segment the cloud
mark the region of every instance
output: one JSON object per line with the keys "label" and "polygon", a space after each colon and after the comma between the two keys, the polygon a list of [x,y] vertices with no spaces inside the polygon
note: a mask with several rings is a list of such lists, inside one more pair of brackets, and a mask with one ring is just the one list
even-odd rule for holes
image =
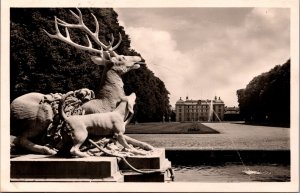
{"label": "cloud", "polygon": [[156,76],[163,80],[167,88],[171,94],[170,97],[174,106],[175,101],[178,100],[184,89],[185,85],[184,85],[186,77],[192,72],[194,68],[194,64],[192,60],[188,56],[177,49],[177,43],[167,31],[157,30],[150,28],[146,28],[142,27],[138,28],[129,27],[125,30],[130,35],[132,47],[142,53],[143,58],[145,58],[148,68],[153,71]]}
{"label": "cloud", "polygon": [[209,33],[208,37],[215,33],[215,37],[210,39],[210,41],[203,42],[202,45],[193,51],[194,60],[202,64],[197,66],[194,75],[190,75],[188,82],[192,82],[190,81],[204,70],[203,65],[206,67],[201,80],[212,86],[209,88],[202,85],[202,87],[212,91],[216,94],[221,96],[228,105],[237,105],[236,100],[235,91],[246,86],[253,77],[262,73],[268,71],[276,65],[284,63],[290,56],[289,43],[290,45],[289,34],[289,11],[286,9],[268,9],[256,8],[247,14],[243,22],[239,25],[228,28],[220,28],[221,34],[209,28],[202,34]]}
{"label": "cloud", "polygon": [[[130,24],[124,28],[130,36],[133,48],[142,54],[146,60],[148,66],[158,77],[164,81],[167,88],[171,94],[170,99],[172,106],[181,97],[189,96],[189,98],[198,99],[205,99],[214,97],[214,95],[220,96],[228,106],[237,106],[236,90],[245,87],[253,77],[269,70],[278,64],[284,63],[290,56],[290,35],[289,10],[280,8],[270,9],[259,8],[249,9],[169,9],[169,11],[161,9],[150,10],[136,10],[138,17],[135,21],[134,12],[128,12],[130,16],[131,20],[127,20],[121,23]],[[126,19],[126,13],[122,12],[123,19]]]}

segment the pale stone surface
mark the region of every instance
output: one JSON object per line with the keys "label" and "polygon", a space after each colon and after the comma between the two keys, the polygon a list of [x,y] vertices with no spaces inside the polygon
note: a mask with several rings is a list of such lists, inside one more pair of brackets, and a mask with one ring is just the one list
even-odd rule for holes
{"label": "pale stone surface", "polygon": [[171,165],[170,161],[165,158],[165,150],[162,148],[157,148],[150,155],[144,156],[132,156],[125,158],[129,163],[137,169],[159,170],[162,172],[153,174],[140,174],[132,171],[121,159],[114,157],[108,157],[104,156],[98,157],[93,156],[82,158],[64,158],[46,155],[40,155],[32,154],[17,156],[11,159],[11,181],[119,181],[136,182],[140,181],[155,182],[164,182],[165,172]]}
{"label": "pale stone surface", "polygon": [[[161,169],[164,167],[165,157],[165,150],[162,148],[156,148],[150,155],[142,156],[131,156],[126,158],[127,161],[133,166],[138,169]],[[130,169],[130,167],[122,161],[121,160],[119,166],[121,170],[126,170]]]}

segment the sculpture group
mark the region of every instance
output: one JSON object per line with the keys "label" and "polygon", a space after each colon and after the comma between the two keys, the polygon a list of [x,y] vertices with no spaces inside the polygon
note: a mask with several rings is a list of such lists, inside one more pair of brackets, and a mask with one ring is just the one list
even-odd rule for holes
{"label": "sculpture group", "polygon": [[[126,97],[123,87],[122,75],[134,69],[138,69],[142,63],[142,58],[138,56],[130,56],[118,55],[115,51],[120,44],[122,40],[121,34],[119,34],[119,42],[114,46],[114,38],[113,34],[108,45],[103,44],[99,39],[99,25],[96,17],[92,14],[96,24],[96,29],[94,33],[84,24],[81,11],[78,8],[78,14],[70,11],[73,16],[78,20],[78,24],[70,24],[56,17],[54,18],[56,34],[51,34],[45,31],[50,38],[55,38],[79,49],[87,51],[91,53],[91,59],[94,64],[103,65],[105,70],[102,77],[100,90],[94,95],[93,91],[86,89],[82,89],[66,94],[53,94],[29,93],[16,98],[11,104],[11,133],[16,133],[17,137],[15,141],[16,145],[36,153],[53,155],[58,151],[43,144],[32,143],[32,139],[47,131],[48,127],[53,127],[54,119],[67,120],[65,126],[71,128],[72,132],[72,138],[74,146],[71,150],[71,154],[81,157],[88,155],[78,150],[85,140],[87,136],[86,130],[101,136],[102,132],[109,130],[111,134],[116,136],[121,145],[128,149],[132,148],[133,152],[138,153],[140,152],[131,147],[137,147],[146,150],[153,150],[152,146],[146,143],[136,140],[124,135],[126,123],[128,124],[133,115],[133,107],[135,99],[135,94]],[[72,94],[82,98],[79,103],[81,112],[76,115],[72,118],[65,115],[64,102],[67,96]],[[76,28],[81,30],[86,33],[86,37],[89,43],[89,46],[80,45],[72,41],[68,29],[70,28]],[[125,106],[130,110],[124,113],[125,109],[119,111],[124,111],[121,117],[122,123],[119,125],[110,123],[111,119],[120,119],[120,115],[114,113]],[[90,38],[101,48],[99,49],[94,48]],[[65,35],[61,34],[59,27],[65,27]],[[57,112],[60,105],[61,113]],[[101,124],[99,120],[102,120]]]}

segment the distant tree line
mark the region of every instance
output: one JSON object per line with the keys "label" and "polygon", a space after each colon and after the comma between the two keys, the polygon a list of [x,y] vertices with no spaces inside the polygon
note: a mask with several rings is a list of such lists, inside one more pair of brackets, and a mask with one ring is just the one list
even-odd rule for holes
{"label": "distant tree line", "polygon": [[[68,91],[83,88],[88,88],[93,90],[97,90],[99,86],[103,70],[101,66],[96,65],[91,61],[89,53],[76,49],[69,45],[58,40],[49,38],[43,30],[44,29],[53,34],[55,33],[54,20],[54,16],[71,23],[77,23],[76,19],[70,14],[69,9],[45,8],[12,8],[10,14],[11,23],[10,40],[10,99],[11,101],[17,97],[26,93],[32,92],[51,93],[65,93]],[[163,82],[150,71],[144,64],[140,69],[130,71],[123,78],[126,95],[134,91],[137,95],[137,100],[134,121],[142,122],[155,121],[161,121],[164,114],[170,113],[169,94]],[[100,27],[99,39],[107,45],[111,38],[112,33],[117,39],[120,32],[122,36],[122,42],[116,51],[118,54],[129,55],[141,55],[130,47],[130,39],[123,27],[119,25],[118,19],[118,15],[112,8],[90,9],[81,9],[85,23],[90,29],[95,30],[95,23],[93,18],[90,13],[92,13],[97,17]],[[80,31],[71,30],[72,40],[81,44],[87,45],[86,38]]]}
{"label": "distant tree line", "polygon": [[238,101],[241,115],[245,120],[246,122],[254,124],[264,124],[278,126],[290,126],[290,58],[287,62],[282,65],[278,65],[269,71],[253,78],[249,83],[244,89],[237,90]]}

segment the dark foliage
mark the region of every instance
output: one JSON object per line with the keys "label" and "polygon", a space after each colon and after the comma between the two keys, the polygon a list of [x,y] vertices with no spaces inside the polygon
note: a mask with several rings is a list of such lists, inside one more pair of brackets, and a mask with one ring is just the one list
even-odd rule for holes
{"label": "dark foliage", "polygon": [[135,113],[133,120],[140,122],[155,121],[153,122],[162,121],[162,116],[171,113],[169,102],[169,98],[168,96],[169,92],[165,89],[165,85],[159,78],[155,77],[153,73],[147,69],[146,65],[142,65],[138,70],[131,71],[124,75],[124,84],[125,84],[124,88],[126,93],[136,92],[138,97],[137,98],[135,110],[139,113]]}
{"label": "dark foliage", "polygon": [[[43,30],[44,29],[53,34],[55,33],[54,22],[54,16],[71,23],[76,23],[76,21],[70,13],[69,9],[43,8],[28,9],[20,8],[11,8],[10,59],[10,91],[11,101],[19,96],[29,92],[54,93],[58,92],[63,93],[85,87],[94,90],[98,90],[103,69],[92,63],[89,53],[78,50],[58,40],[49,38]],[[163,114],[170,112],[168,93],[163,82],[152,73],[146,66],[142,66],[140,69],[130,72],[123,77],[125,85],[125,92],[129,94],[134,91],[137,95],[136,115],[135,120],[140,122],[155,121],[159,121]],[[89,28],[95,30],[94,20],[90,13],[92,13],[97,17],[100,27],[99,39],[107,45],[112,33],[117,38],[120,31],[123,41],[116,51],[118,54],[131,55],[138,55],[140,54],[130,48],[130,40],[123,27],[119,25],[117,13],[112,9],[108,8],[94,9],[81,9],[84,21]],[[79,30],[70,30],[72,41],[87,45],[87,41],[83,35]],[[64,33],[64,29],[60,30]]]}
{"label": "dark foliage", "polygon": [[237,91],[238,100],[241,114],[247,122],[255,124],[255,123],[272,125],[277,126],[290,126],[290,59],[285,64],[276,66],[268,72],[262,74],[256,77],[247,85],[245,89],[241,89]]}

